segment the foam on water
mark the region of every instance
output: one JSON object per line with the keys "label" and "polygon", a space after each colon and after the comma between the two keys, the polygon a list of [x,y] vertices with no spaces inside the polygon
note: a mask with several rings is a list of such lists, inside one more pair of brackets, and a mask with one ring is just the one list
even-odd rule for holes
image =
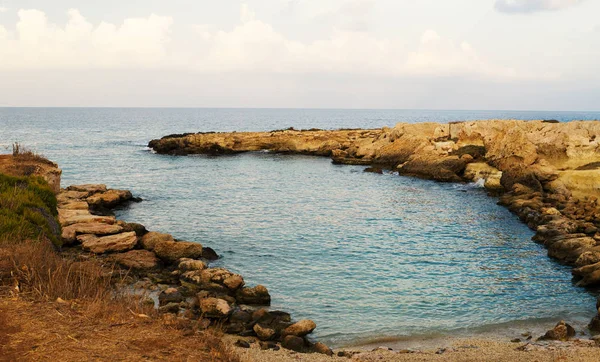
{"label": "foam on water", "polygon": [[273,307],[291,311],[295,318],[309,318],[317,321],[316,337],[336,346],[386,337],[401,340],[417,336],[454,334],[458,331],[484,332],[486,327],[516,323],[548,323],[547,328],[560,319],[587,321],[594,315],[594,295],[572,284],[569,269],[548,259],[544,249],[530,240],[532,232],[486,194],[478,183],[468,185],[444,184],[387,174],[363,173],[363,167],[334,165],[326,158],[258,153],[221,157],[176,157],[153,154],[145,146],[150,139],[174,133],[216,130],[265,130],[292,127],[300,128],[379,127],[402,121],[449,120],[483,118],[600,118],[600,114],[513,112],[493,112],[286,110],[120,109],[0,109],[0,146],[19,141],[59,163],[63,169],[63,184],[102,182],[112,187],[130,189],[145,201],[120,211],[118,217],[145,224],[149,229],[171,233],[177,238],[200,242],[215,249],[224,257],[215,264],[243,274],[248,284],[265,284],[273,295]]}

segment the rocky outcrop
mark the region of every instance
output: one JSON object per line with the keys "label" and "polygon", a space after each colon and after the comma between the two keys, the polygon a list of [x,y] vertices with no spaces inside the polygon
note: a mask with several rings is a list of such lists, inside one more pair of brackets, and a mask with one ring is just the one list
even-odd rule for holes
{"label": "rocky outcrop", "polygon": [[127,232],[114,235],[102,237],[98,237],[94,235],[81,235],[77,237],[77,240],[81,242],[83,250],[90,251],[94,253],[99,254],[114,252],[121,252],[133,249],[137,243],[137,237],[135,232]]}
{"label": "rocky outcrop", "polygon": [[[426,123],[411,124],[399,123],[394,127],[375,130],[295,131],[208,133],[174,135],[151,141],[149,146],[159,153],[176,154],[206,153],[211,154],[227,154],[263,150],[278,152],[330,156],[334,163],[371,166],[367,171],[376,172],[383,168],[395,170],[400,174],[448,182],[477,182],[500,197],[499,203],[506,206],[535,232],[534,240],[548,248],[548,255],[565,264],[576,266],[572,273],[580,286],[600,286],[600,211],[598,200],[600,192],[600,121],[578,121],[563,123],[540,121],[492,120],[485,121],[452,122],[448,124]],[[245,287],[237,292],[239,302],[243,302],[247,291]],[[592,324],[600,324],[600,316]]]}

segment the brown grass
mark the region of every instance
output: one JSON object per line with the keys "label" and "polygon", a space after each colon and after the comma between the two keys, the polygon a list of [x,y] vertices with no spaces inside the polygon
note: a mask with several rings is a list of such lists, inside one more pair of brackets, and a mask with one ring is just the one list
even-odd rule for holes
{"label": "brown grass", "polygon": [[15,161],[20,162],[32,162],[41,163],[53,166],[56,166],[56,164],[48,159],[44,156],[36,153],[30,149],[29,149],[18,143],[13,143],[12,150],[12,155]]}
{"label": "brown grass", "polygon": [[123,295],[117,292],[113,286],[114,279],[113,274],[118,275],[111,266],[102,265],[99,260],[78,261],[65,258],[56,252],[49,241],[22,241],[24,242],[0,245],[0,361],[30,361],[47,360],[74,361],[97,360],[134,361],[143,360],[194,361],[239,361],[238,357],[222,340],[222,334],[217,330],[200,331],[195,321],[159,316],[151,306],[144,305],[139,297]]}

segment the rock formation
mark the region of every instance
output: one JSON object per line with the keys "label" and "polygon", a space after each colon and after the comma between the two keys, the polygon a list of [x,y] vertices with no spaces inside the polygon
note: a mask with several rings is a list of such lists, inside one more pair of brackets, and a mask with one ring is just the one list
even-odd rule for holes
{"label": "rock formation", "polygon": [[[600,286],[600,209],[597,202],[600,192],[600,121],[577,121],[562,123],[542,121],[492,120],[485,121],[452,122],[448,124],[426,123],[409,124],[399,123],[395,127],[372,130],[312,130],[306,131],[288,130],[265,132],[202,133],[167,136],[150,142],[148,146],[158,153],[178,155],[201,153],[217,155],[263,150],[286,153],[296,153],[331,157],[334,163],[372,166],[367,171],[375,171],[379,168],[391,169],[402,175],[416,176],[446,182],[479,182],[495,194],[501,195],[500,202],[521,218],[536,234],[533,239],[547,247],[549,256],[574,267],[573,272],[580,286]],[[591,323],[596,329],[599,324],[597,318]]]}

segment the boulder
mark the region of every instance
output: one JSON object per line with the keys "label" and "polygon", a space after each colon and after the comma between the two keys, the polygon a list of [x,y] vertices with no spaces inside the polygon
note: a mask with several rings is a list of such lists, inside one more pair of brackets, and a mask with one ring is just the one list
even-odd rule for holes
{"label": "boulder", "polygon": [[155,232],[147,232],[140,240],[140,244],[144,249],[148,250],[153,251],[157,244],[161,243],[165,241],[174,241],[173,235],[163,233]]}
{"label": "boulder", "polygon": [[594,332],[600,332],[600,315],[596,315],[591,321],[588,327],[589,327],[590,330]]}
{"label": "boulder", "polygon": [[271,340],[275,336],[276,332],[274,329],[263,326],[258,323],[254,325],[253,329],[259,339],[263,341]]}
{"label": "boulder", "polygon": [[315,351],[315,352],[323,354],[330,356],[333,356],[334,352],[333,354],[333,350],[323,343],[319,342],[316,342],[313,347]]}
{"label": "boulder", "polygon": [[219,256],[212,248],[208,247],[204,247],[203,250],[202,254],[202,258],[211,261],[219,259]]}
{"label": "boulder", "polygon": [[137,236],[141,237],[148,233],[148,232],[144,225],[137,223],[124,223],[123,227],[123,231],[127,232],[132,231],[136,232]]}
{"label": "boulder", "polygon": [[597,263],[583,266],[572,270],[572,274],[582,278],[577,284],[579,286],[589,286],[600,285],[600,262]]}
{"label": "boulder", "polygon": [[137,243],[137,237],[135,232],[128,232],[109,236],[99,237],[92,235],[81,235],[76,238],[82,243],[82,249],[98,254],[113,252],[120,252],[133,249]]}
{"label": "boulder", "polygon": [[544,340],[555,340],[566,341],[575,336],[576,332],[574,328],[570,325],[564,322],[565,321],[560,321],[554,328],[546,332],[546,334],[539,339]]}
{"label": "boulder", "polygon": [[155,245],[154,251],[158,257],[168,264],[173,264],[182,258],[187,258],[196,259],[202,257],[203,248],[201,244],[183,241],[163,241]]}
{"label": "boulder", "polygon": [[113,224],[117,221],[114,217],[110,216],[102,216],[92,215],[88,213],[86,214],[81,214],[68,217],[64,217],[59,216],[59,220],[60,224],[64,227],[75,224],[86,223],[98,223]]}
{"label": "boulder", "polygon": [[576,267],[580,267],[593,264],[600,262],[600,248],[596,247],[593,247],[595,248],[589,250],[582,253],[575,262]]}
{"label": "boulder", "polygon": [[204,316],[212,318],[225,318],[231,314],[233,310],[227,301],[219,298],[215,298],[210,297],[199,300],[200,305],[200,309]]}
{"label": "boulder", "polygon": [[107,208],[113,208],[124,202],[131,200],[133,198],[131,192],[126,190],[115,190],[111,189],[101,193],[97,193],[91,196],[87,197],[86,201],[88,202],[90,206],[96,207]]}
{"label": "boulder", "polygon": [[298,352],[304,352],[305,348],[305,342],[303,338],[293,335],[288,335],[283,338],[283,339],[281,343],[282,347],[291,350]]}
{"label": "boulder", "polygon": [[70,244],[76,241],[76,236],[79,234],[109,235],[120,233],[123,228],[115,224],[97,223],[79,223],[67,226],[62,229],[62,239],[65,244]]}
{"label": "boulder", "polygon": [[302,320],[295,323],[285,329],[282,334],[285,336],[290,335],[299,337],[303,337],[312,332],[316,328],[316,324],[311,320]]}
{"label": "boulder", "polygon": [[566,263],[574,263],[586,249],[592,248],[596,245],[596,241],[590,237],[581,237],[579,238],[574,238],[558,241],[551,244],[548,248],[548,255]]}
{"label": "boulder", "polygon": [[164,305],[170,303],[178,303],[182,302],[184,298],[180,291],[176,288],[167,288],[167,289],[161,292],[158,297],[160,305]]}
{"label": "boulder", "polygon": [[231,272],[223,268],[210,268],[202,270],[195,270],[186,272],[181,275],[180,280],[189,287],[209,291],[228,294],[233,293],[244,285],[243,278],[239,275]]}
{"label": "boulder", "polygon": [[125,253],[111,254],[110,259],[114,261],[123,267],[131,269],[140,271],[145,270],[152,270],[157,269],[160,265],[160,261],[153,252],[145,250],[131,250]]}
{"label": "boulder", "polygon": [[87,202],[83,201],[73,201],[65,203],[64,203],[60,205],[60,209],[69,210],[87,210],[89,209],[89,205]]}
{"label": "boulder", "polygon": [[108,191],[106,185],[102,184],[83,184],[81,185],[72,185],[66,188],[66,190],[70,191],[74,191],[85,192],[89,194],[100,193],[100,192],[104,192]]}
{"label": "boulder", "polygon": [[183,258],[178,261],[178,269],[184,272],[186,271],[203,270],[207,268],[207,266],[203,261],[186,258]]}
{"label": "boulder", "polygon": [[261,285],[258,285],[252,288],[246,287],[239,289],[236,293],[236,299],[239,304],[256,305],[270,305],[271,301],[271,298],[267,288]]}

